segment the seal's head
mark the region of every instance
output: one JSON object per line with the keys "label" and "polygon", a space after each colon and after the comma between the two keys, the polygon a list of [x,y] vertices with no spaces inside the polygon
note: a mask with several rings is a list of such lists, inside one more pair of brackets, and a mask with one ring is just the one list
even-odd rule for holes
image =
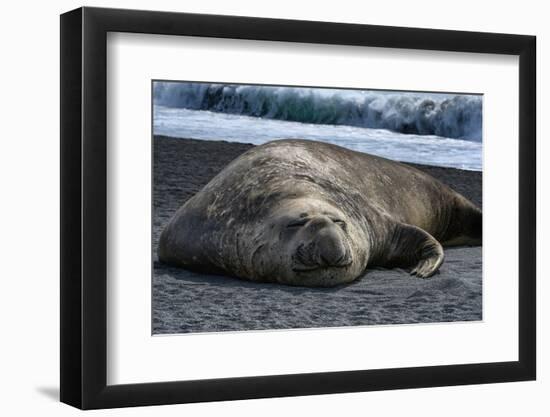
{"label": "seal's head", "polygon": [[351,282],[364,271],[368,257],[368,245],[361,228],[354,219],[335,206],[327,201],[305,197],[285,200],[276,206],[266,218],[262,219],[261,232],[250,244],[254,245],[251,262],[256,275],[261,280],[301,286],[322,286],[327,287]]}

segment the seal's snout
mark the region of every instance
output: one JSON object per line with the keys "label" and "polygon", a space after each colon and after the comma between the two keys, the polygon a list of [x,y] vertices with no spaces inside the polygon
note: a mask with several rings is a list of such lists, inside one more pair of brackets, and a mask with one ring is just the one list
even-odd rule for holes
{"label": "seal's snout", "polygon": [[332,266],[343,266],[347,261],[347,249],[341,235],[341,232],[334,227],[327,227],[320,230],[316,239],[316,243],[320,265],[325,267]]}
{"label": "seal's snout", "polygon": [[296,270],[311,270],[320,268],[341,267],[348,266],[351,262],[350,252],[344,230],[345,225],[343,221],[338,219],[332,219],[327,216],[319,216],[309,219],[305,225],[303,238],[307,236],[308,243],[300,245],[297,250],[295,258],[306,269],[298,268]]}

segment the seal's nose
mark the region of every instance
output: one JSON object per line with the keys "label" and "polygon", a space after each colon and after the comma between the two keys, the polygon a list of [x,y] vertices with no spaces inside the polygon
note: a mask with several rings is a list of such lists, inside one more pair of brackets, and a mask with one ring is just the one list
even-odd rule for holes
{"label": "seal's nose", "polygon": [[315,240],[320,266],[341,266],[345,264],[347,260],[347,253],[341,230],[330,218],[323,218],[312,220],[317,222],[318,227],[316,231],[316,236]]}

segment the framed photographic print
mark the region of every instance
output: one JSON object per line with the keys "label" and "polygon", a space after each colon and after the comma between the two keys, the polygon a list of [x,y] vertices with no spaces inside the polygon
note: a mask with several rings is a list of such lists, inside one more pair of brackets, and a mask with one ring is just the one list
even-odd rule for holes
{"label": "framed photographic print", "polygon": [[535,38],[530,36],[129,10],[82,8],[61,15],[61,401],[85,409],[531,380],[536,376],[535,327]]}

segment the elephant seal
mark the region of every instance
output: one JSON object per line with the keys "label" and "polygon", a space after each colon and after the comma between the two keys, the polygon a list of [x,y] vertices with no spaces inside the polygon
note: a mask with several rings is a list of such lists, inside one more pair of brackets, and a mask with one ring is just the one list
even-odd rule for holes
{"label": "elephant seal", "polygon": [[203,272],[233,276],[253,281],[272,282],[303,286],[331,286],[352,282],[372,266],[410,268],[411,273],[419,277],[430,277],[438,270],[444,259],[443,245],[480,245],[482,234],[482,213],[474,204],[434,178],[414,168],[394,161],[321,142],[289,139],[274,141],[253,148],[231,162],[202,189],[181,207],[165,227],[160,237],[158,254],[161,262]]}

